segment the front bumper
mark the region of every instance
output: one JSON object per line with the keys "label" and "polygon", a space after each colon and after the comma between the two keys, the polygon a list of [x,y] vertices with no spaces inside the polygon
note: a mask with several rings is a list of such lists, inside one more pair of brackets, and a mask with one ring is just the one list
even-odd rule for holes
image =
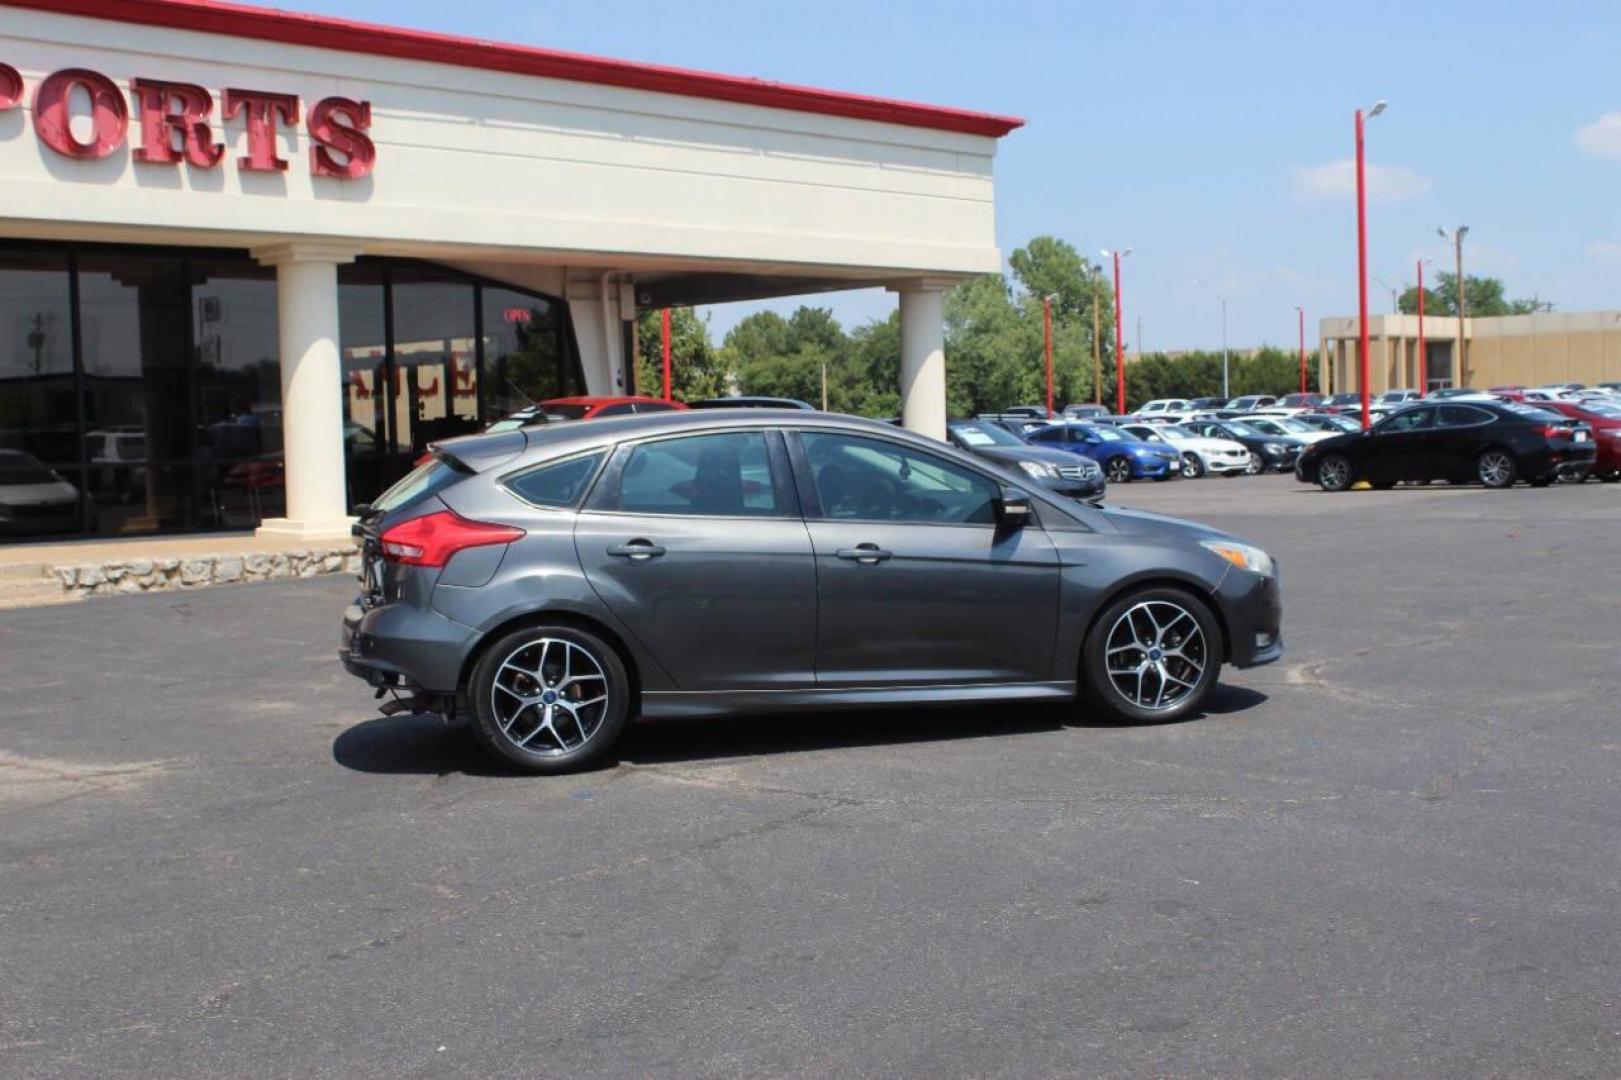
{"label": "front bumper", "polygon": [[1106,480],[1100,474],[1093,479],[1082,480],[1059,479],[1041,482],[1046,489],[1060,496],[1085,501],[1091,501],[1102,496],[1106,488]]}
{"label": "front bumper", "polygon": [[1281,633],[1281,592],[1277,576],[1266,576],[1235,568],[1227,573],[1216,593],[1228,635],[1228,662],[1239,668],[1250,668],[1274,662],[1282,658],[1283,648]]}

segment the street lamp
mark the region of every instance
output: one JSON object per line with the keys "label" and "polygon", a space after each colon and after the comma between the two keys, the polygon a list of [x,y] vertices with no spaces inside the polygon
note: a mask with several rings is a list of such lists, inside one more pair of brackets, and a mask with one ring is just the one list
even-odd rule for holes
{"label": "street lamp", "polygon": [[1417,262],[1417,313],[1418,319],[1417,340],[1419,389],[1421,393],[1428,393],[1427,350],[1424,323],[1426,298],[1424,280],[1424,266],[1433,260],[1419,258]]}
{"label": "street lamp", "polygon": [[1298,321],[1298,336],[1300,393],[1304,395],[1307,391],[1307,375],[1304,330],[1304,314],[1303,307],[1296,306]]}
{"label": "street lamp", "polygon": [[672,351],[671,310],[668,307],[661,309],[661,357],[662,363],[663,397],[666,402],[672,401]]}
{"label": "street lamp", "polygon": [[1115,324],[1117,375],[1117,415],[1125,415],[1126,395],[1125,362],[1123,343],[1123,318],[1120,262],[1122,258],[1130,254],[1131,248],[1111,250],[1102,248],[1102,255],[1112,259],[1115,296]]}
{"label": "street lamp", "polygon": [[1059,294],[1054,293],[1043,296],[1043,318],[1047,417],[1051,418],[1054,414],[1053,341],[1052,334],[1052,302],[1059,298]]}
{"label": "street lamp", "polygon": [[[1368,281],[1366,227],[1365,138],[1365,112],[1360,108],[1355,111],[1355,162],[1356,180],[1359,313],[1359,376],[1361,400],[1362,427],[1366,431],[1371,425],[1369,384],[1370,376],[1368,318]],[[1377,117],[1386,109],[1388,103],[1381,98],[1367,112],[1367,118]]]}
{"label": "street lamp", "polygon": [[1386,282],[1381,278],[1375,275],[1372,279],[1375,283],[1390,291],[1392,302],[1392,314],[1399,313],[1399,290],[1395,287]]}
{"label": "street lamp", "polygon": [[1468,374],[1465,334],[1466,297],[1462,250],[1464,236],[1469,232],[1469,225],[1459,225],[1451,234],[1443,227],[1438,227],[1437,231],[1442,239],[1454,244],[1455,254],[1458,330],[1458,348],[1459,362],[1457,370],[1458,384],[1467,385]]}
{"label": "street lamp", "polygon": [[[1230,400],[1229,359],[1227,324],[1227,300],[1225,296],[1220,296],[1222,357],[1222,386],[1224,399]],[[1199,286],[1210,284],[1199,279],[1193,279],[1192,284]]]}

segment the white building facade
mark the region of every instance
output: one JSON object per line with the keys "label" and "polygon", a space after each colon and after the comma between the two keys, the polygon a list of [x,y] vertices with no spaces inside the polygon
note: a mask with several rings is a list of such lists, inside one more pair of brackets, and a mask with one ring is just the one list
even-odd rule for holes
{"label": "white building facade", "polygon": [[27,506],[0,493],[0,539],[250,526],[314,538],[347,534],[350,510],[401,474],[428,441],[474,429],[528,397],[631,391],[634,316],[641,309],[881,285],[896,291],[901,312],[903,416],[909,428],[944,433],[943,292],[968,275],[997,271],[992,166],[998,139],[1020,124],[1012,118],[192,0],[0,0],[0,455],[40,490],[40,467],[76,494]]}

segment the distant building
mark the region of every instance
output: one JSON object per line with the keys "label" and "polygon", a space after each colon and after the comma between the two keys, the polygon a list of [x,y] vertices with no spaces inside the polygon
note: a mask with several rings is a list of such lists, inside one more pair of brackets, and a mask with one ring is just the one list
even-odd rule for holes
{"label": "distant building", "polygon": [[[1418,351],[1419,321],[1416,315],[1373,315],[1369,317],[1370,391],[1376,393],[1395,388],[1435,389],[1451,386],[1470,386],[1481,389],[1504,385],[1538,385],[1574,381],[1590,384],[1621,379],[1621,311],[1591,311],[1464,319],[1463,371],[1459,372],[1458,319],[1452,316],[1429,316],[1423,320],[1427,369],[1421,381]],[[1358,320],[1353,316],[1326,318],[1320,321],[1319,384],[1333,392],[1358,391]]]}

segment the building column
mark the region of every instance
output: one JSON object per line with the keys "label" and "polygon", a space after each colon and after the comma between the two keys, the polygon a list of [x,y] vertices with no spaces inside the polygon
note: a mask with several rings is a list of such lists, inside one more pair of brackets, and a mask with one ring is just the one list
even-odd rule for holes
{"label": "building column", "polygon": [[343,425],[344,395],[341,364],[337,266],[354,260],[355,249],[328,244],[294,242],[257,249],[252,253],[262,264],[276,267],[286,512],[285,518],[263,520],[257,535],[319,540],[347,538],[354,519],[348,516]]}
{"label": "building column", "polygon": [[890,290],[898,294],[901,338],[900,386],[902,424],[906,429],[943,441],[946,437],[947,408],[944,345],[944,295],[956,282],[936,279],[921,279],[890,286]]}

